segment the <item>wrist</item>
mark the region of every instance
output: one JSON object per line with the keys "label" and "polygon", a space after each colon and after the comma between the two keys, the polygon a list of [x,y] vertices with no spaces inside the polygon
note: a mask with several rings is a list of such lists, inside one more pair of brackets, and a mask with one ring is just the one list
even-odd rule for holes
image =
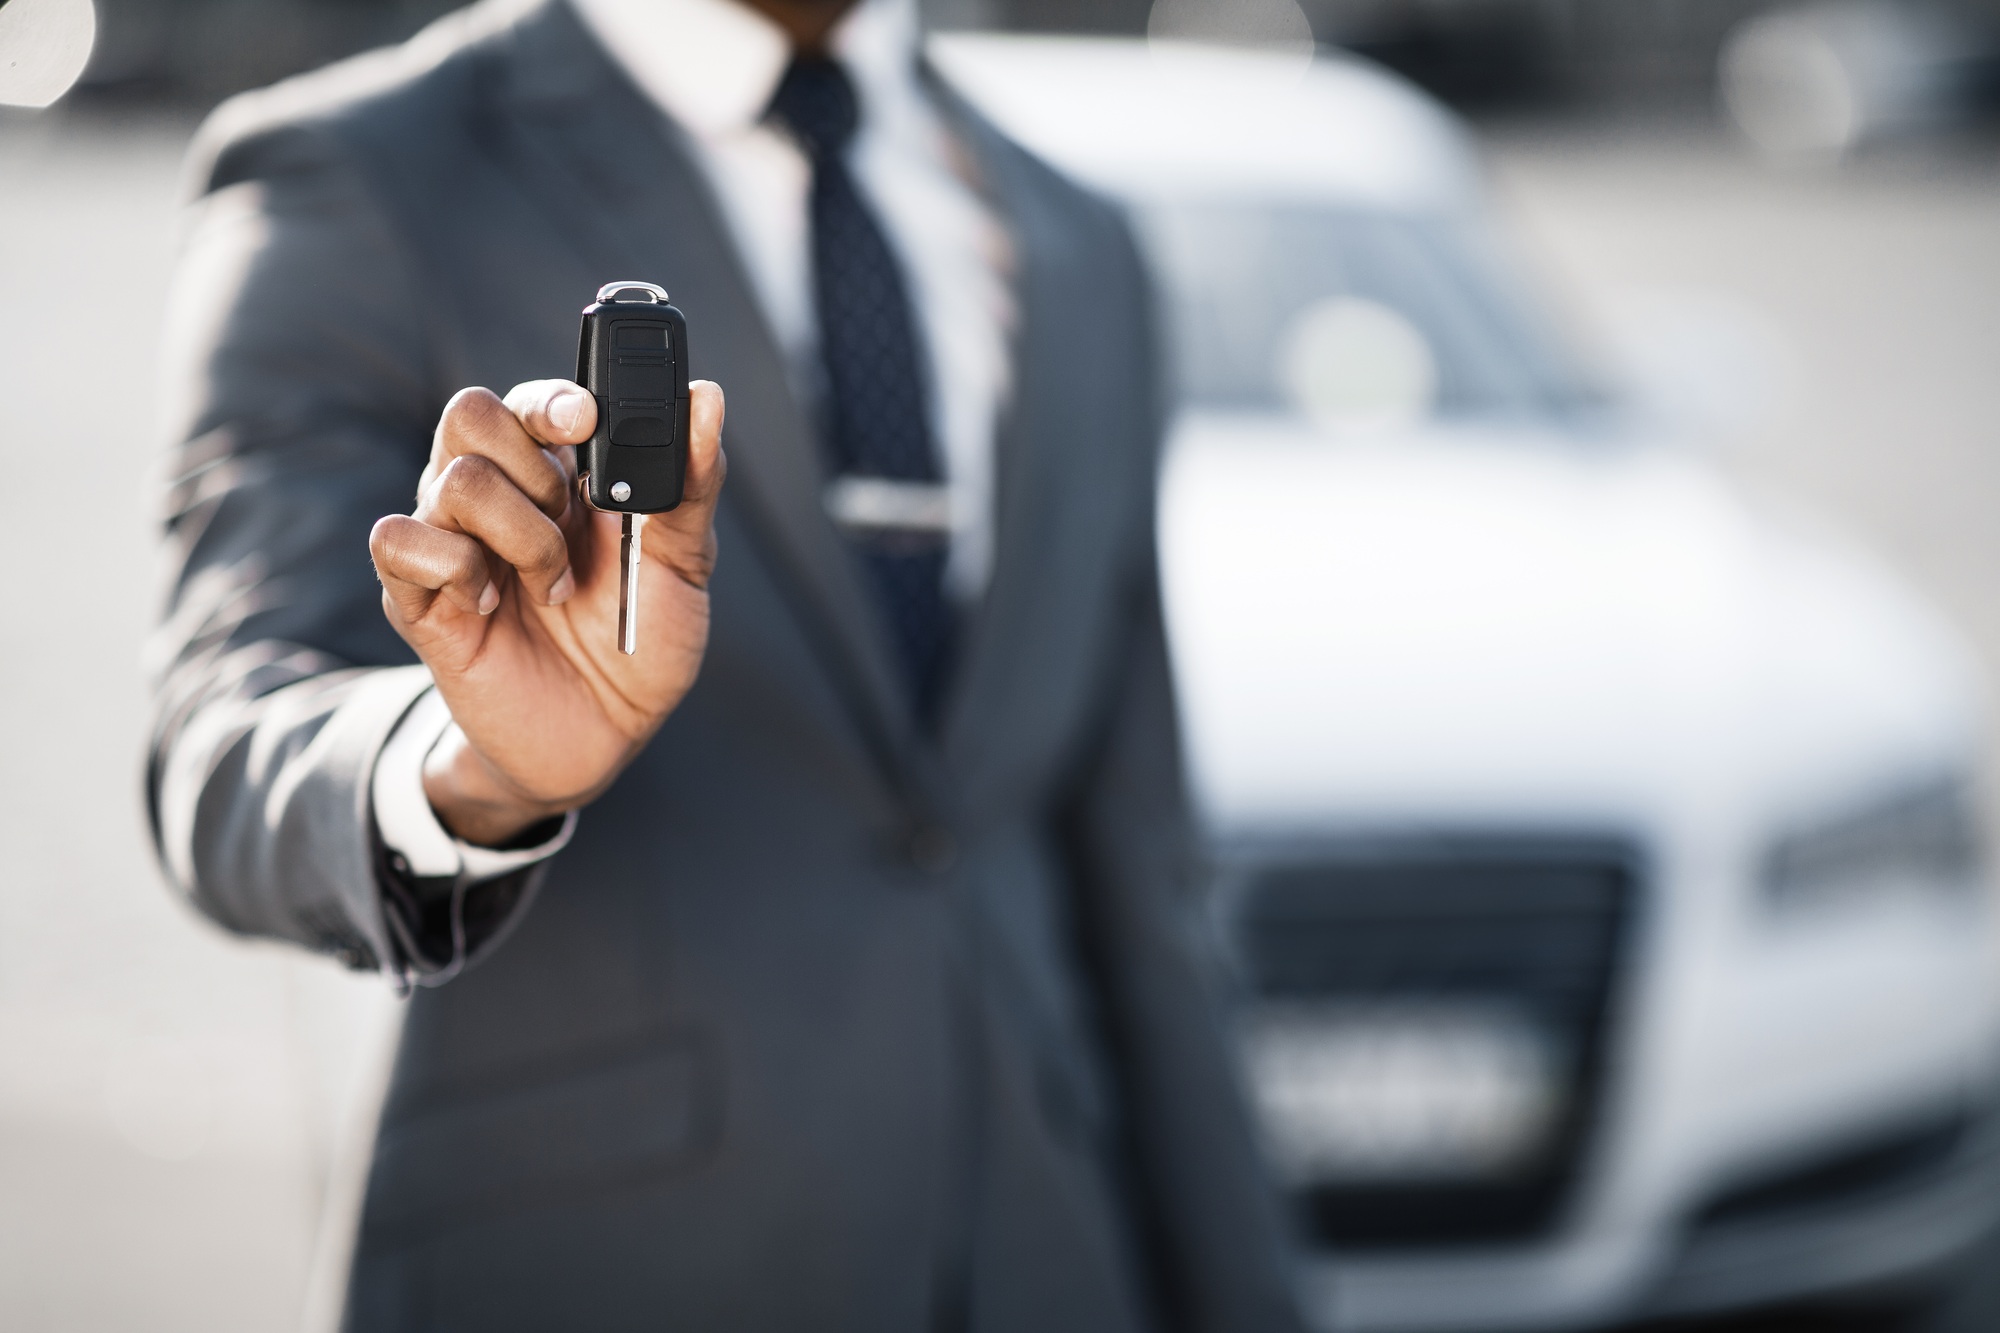
{"label": "wrist", "polygon": [[447,727],[424,760],[423,771],[424,792],[440,822],[454,836],[475,846],[503,847],[536,824],[567,812],[567,808],[529,799],[512,789],[474,748],[456,724]]}

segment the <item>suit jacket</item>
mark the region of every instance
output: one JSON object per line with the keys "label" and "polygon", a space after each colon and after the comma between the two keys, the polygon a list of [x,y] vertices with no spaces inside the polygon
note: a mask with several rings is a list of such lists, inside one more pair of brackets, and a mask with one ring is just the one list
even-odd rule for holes
{"label": "suit jacket", "polygon": [[[1019,250],[1015,397],[1000,433],[997,563],[934,738],[919,732],[855,563],[821,509],[818,446],[689,149],[598,48],[562,0],[476,6],[411,43],[229,104],[203,130],[190,167],[198,207],[169,338],[176,447],[149,796],[162,863],[196,906],[224,926],[435,979],[467,955],[479,965],[413,997],[366,1196],[347,1313],[354,1329],[699,1329],[1262,1330],[1294,1326],[1280,1228],[1261,1177],[1203,961],[1155,572],[1152,515],[1161,400],[1143,272],[1122,221],[959,107],[952,112]],[[567,374],[581,305],[610,277],[661,281],[689,317],[693,370],[724,385],[729,405],[711,646],[698,684],[551,865],[459,895],[429,895],[386,869],[367,800],[374,755],[428,678],[384,620],[365,540],[376,517],[407,510],[442,405],[456,388]]]}

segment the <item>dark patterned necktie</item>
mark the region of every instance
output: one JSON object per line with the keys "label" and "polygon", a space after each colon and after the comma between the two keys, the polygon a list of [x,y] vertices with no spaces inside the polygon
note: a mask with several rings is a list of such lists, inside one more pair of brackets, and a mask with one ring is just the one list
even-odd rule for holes
{"label": "dark patterned necktie", "polygon": [[[902,274],[885,235],[859,191],[843,156],[859,123],[856,93],[844,69],[832,59],[799,56],[792,60],[768,110],[788,128],[811,158],[811,256],[820,350],[826,377],[828,458],[834,476],[936,484],[941,477],[929,425],[914,317]],[[950,653],[954,618],[942,586],[947,536],[939,532],[884,530],[853,535],[908,680],[917,716],[927,725],[934,720]]]}

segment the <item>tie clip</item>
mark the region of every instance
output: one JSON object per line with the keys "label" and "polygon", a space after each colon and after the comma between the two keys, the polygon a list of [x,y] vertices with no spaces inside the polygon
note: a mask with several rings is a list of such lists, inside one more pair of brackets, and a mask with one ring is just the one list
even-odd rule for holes
{"label": "tie clip", "polygon": [[824,508],[837,526],[854,535],[893,534],[921,534],[947,538],[953,530],[949,489],[943,484],[854,475],[836,477],[824,490]]}

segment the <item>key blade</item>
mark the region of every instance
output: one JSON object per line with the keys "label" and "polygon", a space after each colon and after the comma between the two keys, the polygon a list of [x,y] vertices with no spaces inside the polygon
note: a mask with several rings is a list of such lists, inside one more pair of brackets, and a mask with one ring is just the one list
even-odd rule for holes
{"label": "key blade", "polygon": [[621,525],[621,576],[618,636],[620,652],[633,656],[637,650],[637,620],[642,536],[646,515],[624,513]]}

